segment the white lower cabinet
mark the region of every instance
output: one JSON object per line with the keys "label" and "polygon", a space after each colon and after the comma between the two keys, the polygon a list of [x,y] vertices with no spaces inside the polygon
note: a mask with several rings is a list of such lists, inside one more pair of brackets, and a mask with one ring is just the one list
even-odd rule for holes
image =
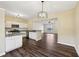
{"label": "white lower cabinet", "polygon": [[6,52],[8,52],[20,47],[22,47],[22,36],[12,36],[10,37],[6,37]]}
{"label": "white lower cabinet", "polygon": [[15,41],[16,45],[15,43],[16,46],[15,47],[17,48],[22,46],[22,36],[16,36],[15,38],[14,36]]}
{"label": "white lower cabinet", "polygon": [[37,33],[35,32],[29,32],[29,36],[31,39],[35,39],[36,41],[37,37]]}
{"label": "white lower cabinet", "polygon": [[37,41],[41,39],[41,32],[29,32],[29,38],[33,39]]}
{"label": "white lower cabinet", "polygon": [[13,37],[6,37],[6,52],[8,52],[14,49],[15,45],[15,43],[13,39],[11,38]]}

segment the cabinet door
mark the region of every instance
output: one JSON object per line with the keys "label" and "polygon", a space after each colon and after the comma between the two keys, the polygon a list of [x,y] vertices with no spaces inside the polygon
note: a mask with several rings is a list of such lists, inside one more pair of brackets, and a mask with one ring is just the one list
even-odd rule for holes
{"label": "cabinet door", "polygon": [[29,38],[36,40],[37,38],[37,32],[29,32]]}
{"label": "cabinet door", "polygon": [[6,52],[7,52],[11,51],[15,49],[15,43],[13,38],[11,37],[6,37]]}
{"label": "cabinet door", "polygon": [[15,47],[17,48],[22,47],[22,36],[14,36],[15,42]]}

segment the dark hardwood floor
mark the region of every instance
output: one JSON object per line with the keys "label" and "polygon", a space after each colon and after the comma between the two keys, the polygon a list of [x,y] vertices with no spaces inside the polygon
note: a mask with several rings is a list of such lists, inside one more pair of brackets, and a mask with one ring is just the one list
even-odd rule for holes
{"label": "dark hardwood floor", "polygon": [[[74,47],[61,44],[57,43],[52,43],[54,42],[47,40],[46,42],[46,39],[41,39],[43,40],[37,41],[37,42],[31,39],[25,39],[24,37],[24,40],[23,44],[24,42],[23,47],[21,47],[17,49],[7,53],[6,55],[2,56],[3,57],[78,57],[78,56]],[[50,42],[47,42],[48,41]]]}

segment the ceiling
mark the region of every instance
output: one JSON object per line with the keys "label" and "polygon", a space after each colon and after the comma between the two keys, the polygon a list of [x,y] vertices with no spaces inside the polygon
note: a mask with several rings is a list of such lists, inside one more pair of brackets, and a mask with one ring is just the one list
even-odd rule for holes
{"label": "ceiling", "polygon": [[[2,8],[6,9],[7,13],[6,11],[6,15],[15,15],[15,16],[19,14],[19,16],[24,17],[22,18],[30,19],[37,16],[37,12],[41,11],[41,1],[0,1],[0,8]],[[44,10],[48,12],[48,14],[61,12],[71,9],[75,7],[77,2],[75,1],[45,1],[44,4]]]}

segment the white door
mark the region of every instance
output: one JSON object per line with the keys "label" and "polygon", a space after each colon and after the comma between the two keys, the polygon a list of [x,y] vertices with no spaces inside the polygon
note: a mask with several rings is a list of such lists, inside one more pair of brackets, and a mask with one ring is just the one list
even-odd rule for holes
{"label": "white door", "polygon": [[51,23],[52,24],[47,23],[49,24],[44,24],[44,32],[47,33],[52,33],[53,31],[53,24]]}

